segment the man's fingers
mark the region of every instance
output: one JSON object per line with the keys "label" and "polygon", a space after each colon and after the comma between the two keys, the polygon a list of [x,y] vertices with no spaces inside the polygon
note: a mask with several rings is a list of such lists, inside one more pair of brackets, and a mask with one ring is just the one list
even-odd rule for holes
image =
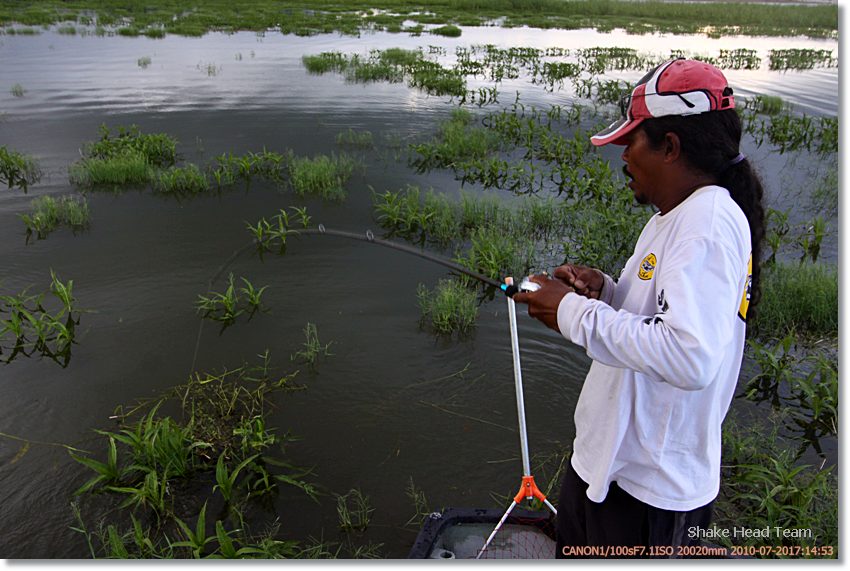
{"label": "man's fingers", "polygon": [[523,303],[527,304],[528,303],[528,299],[529,293],[525,292],[520,292],[513,295],[512,298],[513,299],[515,303]]}

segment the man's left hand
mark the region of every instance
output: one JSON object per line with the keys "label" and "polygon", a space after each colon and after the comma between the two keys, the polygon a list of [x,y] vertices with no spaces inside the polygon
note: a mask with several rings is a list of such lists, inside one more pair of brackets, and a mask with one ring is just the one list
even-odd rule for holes
{"label": "man's left hand", "polygon": [[560,302],[566,294],[576,291],[560,280],[551,278],[543,274],[538,274],[530,277],[531,281],[540,284],[541,288],[534,292],[521,292],[514,295],[512,299],[517,303],[528,303],[528,312],[530,316],[541,321],[548,327],[560,333],[557,321],[557,312]]}

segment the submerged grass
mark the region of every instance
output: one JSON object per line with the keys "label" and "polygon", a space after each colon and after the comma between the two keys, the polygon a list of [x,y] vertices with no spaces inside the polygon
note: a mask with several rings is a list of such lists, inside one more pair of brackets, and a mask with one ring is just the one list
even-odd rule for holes
{"label": "submerged grass", "polygon": [[34,199],[31,204],[31,213],[20,215],[27,229],[27,239],[34,233],[38,239],[43,239],[58,227],[63,226],[68,226],[75,232],[88,227],[90,214],[88,204],[84,197],[68,196],[57,197],[45,196]]}
{"label": "submerged grass", "polygon": [[158,173],[154,180],[154,186],[155,190],[162,193],[182,195],[192,195],[204,193],[210,189],[210,183],[203,171],[194,164],[190,164],[184,167],[171,167]]}
{"label": "submerged grass", "polygon": [[451,279],[441,280],[433,291],[428,290],[423,284],[418,285],[417,296],[424,320],[430,323],[436,333],[450,335],[454,333],[465,334],[473,329],[478,311],[477,296],[475,292],[459,281]]}
{"label": "submerged grass", "polygon": [[304,157],[293,158],[290,164],[290,181],[294,190],[299,196],[312,195],[318,196],[324,199],[339,201],[344,200],[346,196],[345,184],[359,164],[357,160],[345,154],[337,155],[320,155],[312,158]]}

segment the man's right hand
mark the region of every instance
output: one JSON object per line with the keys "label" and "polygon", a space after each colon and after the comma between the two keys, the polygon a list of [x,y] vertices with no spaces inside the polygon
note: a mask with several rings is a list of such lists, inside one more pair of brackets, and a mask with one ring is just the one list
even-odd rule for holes
{"label": "man's right hand", "polygon": [[572,288],[579,294],[591,299],[599,299],[604,282],[603,273],[597,269],[578,265],[566,264],[556,268],[553,274],[555,278],[560,280]]}

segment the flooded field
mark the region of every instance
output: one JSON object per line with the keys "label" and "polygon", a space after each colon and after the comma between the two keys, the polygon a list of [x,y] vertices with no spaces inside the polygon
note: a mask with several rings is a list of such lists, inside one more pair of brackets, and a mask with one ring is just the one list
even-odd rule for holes
{"label": "flooded field", "polygon": [[[104,439],[94,429],[119,431],[117,415],[139,401],[157,397],[198,372],[217,372],[262,363],[266,350],[278,377],[299,371],[290,383],[300,389],[271,395],[266,426],[279,436],[295,436],[285,449],[287,463],[311,469],[305,478],[321,489],[316,502],[296,487],[284,486],[260,509],[268,520],[279,519],[282,537],[342,541],[336,495],[359,489],[374,509],[368,529],[358,538],[385,557],[405,557],[417,533],[410,482],[425,495],[430,510],[445,506],[500,507],[521,475],[508,324],[503,297],[483,298],[473,330],[465,335],[438,335],[423,321],[416,292],[420,283],[430,290],[450,274],[442,266],[360,241],[320,235],[289,236],[285,255],[258,254],[246,227],[286,209],[307,207],[313,225],[382,237],[388,230],[375,208],[375,196],[416,186],[458,200],[464,195],[492,197],[519,209],[526,197],[445,164],[418,169],[415,145],[431,142],[460,106],[469,111],[474,126],[501,110],[587,107],[579,120],[554,122],[565,135],[609,121],[617,105],[597,101],[598,83],[586,98],[575,81],[533,82],[534,69],[515,62],[495,82],[493,50],[540,49],[539,63],[579,64],[587,48],[628,48],[645,58],[665,59],[674,50],[717,58],[746,47],[748,61],[729,59],[726,74],[741,103],[760,95],[779,97],[795,117],[836,119],[838,112],[838,68],[834,59],[783,69],[781,49],[838,54],[836,39],[641,35],[610,32],[462,27],[461,37],[366,32],[358,37],[330,34],[302,37],[271,32],[209,33],[201,37],[134,38],[60,33],[56,27],[33,35],[0,35],[0,145],[36,159],[42,174],[34,185],[0,192],[0,294],[48,291],[52,271],[63,281],[71,280],[80,315],[71,356],[65,367],[47,358],[17,358],[0,368],[0,556],[8,558],[82,558],[90,555],[70,508],[74,492],[92,476],[61,444],[105,457]],[[101,136],[101,124],[113,131],[136,124],[142,133],[164,133],[177,140],[175,164],[211,171],[226,154],[277,153],[285,159],[349,156],[353,168],[341,185],[345,197],[328,199],[263,176],[240,178],[208,193],[157,193],[149,183],[113,190],[72,184],[68,171]],[[530,444],[542,486],[558,465],[550,460],[570,447],[574,431],[572,413],[590,361],[583,352],[523,314],[519,320]],[[467,57],[492,66],[464,77],[464,91],[479,98],[460,105],[458,95],[430,93],[408,80],[357,82],[340,71],[310,72],[302,58],[331,52],[362,58],[394,48],[419,51],[429,61],[451,70]],[[813,218],[808,196],[836,159],[813,148],[779,153],[780,141],[757,143],[754,129],[743,147],[764,178],[770,208],[789,212],[788,224],[796,228]],[[40,240],[20,220],[37,197],[85,196],[90,221],[78,230],[61,227]],[[262,312],[240,314],[228,325],[200,318],[197,296],[225,290],[229,274],[262,288]],[[837,204],[828,197],[820,260],[837,263]],[[308,323],[327,350],[312,365],[303,359]],[[605,81],[635,82],[651,66],[603,70]],[[79,499],[91,522],[108,512],[112,504],[95,495]],[[808,449],[813,461],[837,462],[836,436],[821,438],[821,456]],[[761,416],[767,408],[738,399],[732,409],[744,419]],[[600,153],[619,178],[619,150],[605,147]],[[558,195],[548,178],[530,198]],[[564,253],[560,250],[533,261],[543,270]],[[429,249],[451,259],[457,251],[425,240]],[[522,151],[500,150],[508,161],[521,161]],[[779,253],[796,262],[799,253]]]}

